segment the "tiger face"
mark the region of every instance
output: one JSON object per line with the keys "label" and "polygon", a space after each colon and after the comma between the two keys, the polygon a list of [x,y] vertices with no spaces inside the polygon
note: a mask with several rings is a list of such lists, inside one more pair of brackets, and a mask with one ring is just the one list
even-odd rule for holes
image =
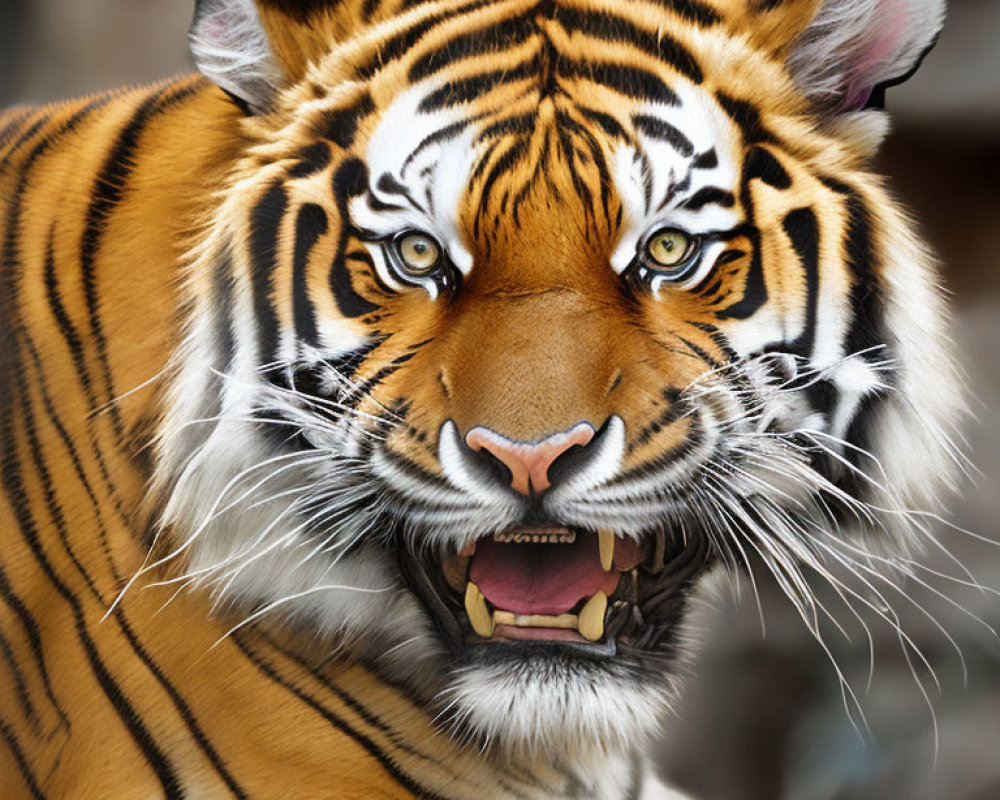
{"label": "tiger face", "polygon": [[335,649],[408,686],[455,735],[508,749],[624,749],[651,731],[674,693],[691,593],[714,571],[762,562],[810,624],[815,610],[810,583],[877,563],[856,532],[905,545],[907,509],[933,505],[937,484],[951,469],[945,430],[958,410],[929,258],[865,163],[884,132],[880,87],[909,71],[940,26],[939,2],[884,3],[604,2],[600,0],[384,3],[366,17],[353,3],[201,2],[193,37],[198,65],[246,109],[244,156],[191,258],[189,332],[167,401],[157,454],[157,491],[167,546],[161,560],[253,621],[308,632],[320,658]]}

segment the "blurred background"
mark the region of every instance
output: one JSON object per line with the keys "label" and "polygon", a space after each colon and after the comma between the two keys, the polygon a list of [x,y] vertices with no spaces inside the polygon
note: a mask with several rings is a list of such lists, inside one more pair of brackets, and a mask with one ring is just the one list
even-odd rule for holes
{"label": "blurred background", "polygon": [[[740,598],[725,590],[702,614],[704,646],[675,717],[668,720],[659,750],[664,773],[699,800],[998,800],[1000,793],[1000,647],[994,629],[1000,627],[1000,598],[935,574],[945,571],[966,583],[970,578],[939,551],[928,553],[918,574],[931,588],[912,579],[895,602],[904,628],[923,657],[904,652],[896,633],[873,615],[862,615],[875,640],[874,673],[864,627],[840,608],[846,635],[828,629],[829,657],[811,637],[787,604],[766,581],[758,581],[765,627],[748,581]],[[950,19],[938,46],[911,82],[888,93],[896,127],[878,164],[942,256],[944,284],[954,293],[956,339],[977,400],[978,422],[969,426],[970,456],[982,474],[952,505],[954,523],[987,539],[998,539],[1000,500],[1000,98],[1000,0],[951,0]],[[42,101],[189,72],[185,37],[194,0],[0,0],[0,105]],[[941,541],[985,587],[1000,587],[1000,546],[942,527]],[[846,679],[865,714],[848,714],[832,660]]]}

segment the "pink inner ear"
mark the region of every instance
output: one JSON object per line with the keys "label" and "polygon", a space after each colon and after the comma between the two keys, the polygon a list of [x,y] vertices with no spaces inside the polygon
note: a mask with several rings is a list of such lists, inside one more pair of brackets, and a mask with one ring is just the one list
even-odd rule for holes
{"label": "pink inner ear", "polygon": [[898,54],[898,45],[908,32],[911,22],[908,13],[909,0],[882,0],[877,15],[877,28],[863,46],[855,51],[853,62],[845,74],[843,110],[856,110],[863,108],[877,84],[886,79],[885,68]]}

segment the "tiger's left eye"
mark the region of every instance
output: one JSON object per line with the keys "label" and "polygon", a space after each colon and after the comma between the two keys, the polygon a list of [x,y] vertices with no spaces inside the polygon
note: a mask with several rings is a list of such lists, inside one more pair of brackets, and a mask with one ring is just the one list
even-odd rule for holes
{"label": "tiger's left eye", "polygon": [[427,234],[419,232],[412,232],[401,235],[394,243],[400,266],[410,275],[416,277],[425,276],[439,266],[442,259],[442,248],[435,239]]}
{"label": "tiger's left eye", "polygon": [[698,251],[698,241],[684,232],[674,229],[664,229],[657,232],[646,241],[644,256],[647,266],[652,269],[670,272],[684,267]]}

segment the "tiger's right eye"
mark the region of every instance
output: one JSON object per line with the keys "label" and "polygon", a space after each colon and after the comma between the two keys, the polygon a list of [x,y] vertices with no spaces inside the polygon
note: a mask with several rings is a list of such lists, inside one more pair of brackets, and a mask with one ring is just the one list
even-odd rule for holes
{"label": "tiger's right eye", "polygon": [[442,248],[434,238],[427,234],[420,232],[410,232],[399,235],[394,243],[394,247],[400,268],[408,275],[412,277],[423,277],[434,271],[441,264],[443,252]]}

